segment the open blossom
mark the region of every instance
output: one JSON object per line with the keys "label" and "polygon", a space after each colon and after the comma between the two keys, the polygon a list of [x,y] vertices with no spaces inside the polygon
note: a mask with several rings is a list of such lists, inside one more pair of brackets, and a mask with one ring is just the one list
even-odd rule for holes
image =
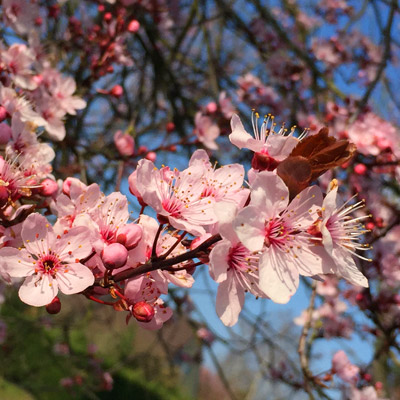
{"label": "open blossom", "polygon": [[65,294],[79,293],[94,283],[94,277],[90,269],[80,263],[80,259],[87,257],[92,251],[92,246],[88,239],[88,229],[84,227],[73,228],[62,236],[55,234],[52,227],[44,216],[36,213],[28,216],[23,225],[21,234],[25,248],[18,249],[10,247],[0,248],[0,262],[7,273],[13,278],[26,277],[19,291],[19,296],[22,301],[33,306],[43,306],[49,304],[57,294],[59,289]]}
{"label": "open blossom", "polygon": [[215,141],[220,134],[220,130],[217,124],[214,123],[210,117],[204,115],[200,112],[197,112],[195,118],[195,132],[197,137],[200,142],[204,144],[204,146],[212,150],[217,150],[218,146]]}
{"label": "open blossom", "polygon": [[241,242],[251,251],[260,253],[259,269],[260,281],[260,289],[274,301],[280,303],[286,303],[296,291],[299,283],[299,274],[306,276],[312,276],[322,273],[323,258],[312,251],[313,244],[307,230],[317,215],[317,211],[322,202],[322,193],[316,185],[303,190],[289,205],[289,190],[279,176],[269,171],[259,173],[251,188],[251,199],[250,204],[239,212],[234,222],[234,228]]}
{"label": "open blossom", "polygon": [[21,0],[3,0],[2,4],[3,12],[3,17],[8,25],[9,25],[19,33],[22,34],[28,33],[34,26],[36,18],[39,16],[39,8],[37,3],[31,1]]}
{"label": "open blossom", "polygon": [[237,321],[245,299],[245,292],[248,291],[258,297],[267,297],[259,287],[258,264],[259,256],[255,255],[242,244],[239,239],[233,228],[233,221],[237,213],[237,207],[234,203],[220,202],[215,205],[215,211],[218,217],[219,223],[219,231],[223,240],[216,244],[210,254],[210,273],[214,280],[219,283],[216,301],[216,310],[219,317],[226,326],[233,326]]}
{"label": "open blossom", "polygon": [[286,129],[282,127],[277,133],[274,129],[276,125],[272,116],[266,116],[259,130],[258,123],[258,113],[253,113],[252,118],[254,137],[249,134],[245,129],[238,115],[234,114],[231,120],[231,124],[232,132],[229,136],[230,142],[240,149],[247,148],[256,153],[252,163],[252,167],[259,170],[267,169],[271,170],[275,169],[279,162],[287,158],[296,145],[299,143],[300,139],[293,137],[294,129],[292,129],[288,135]]}
{"label": "open blossom", "polygon": [[227,201],[234,202],[241,208],[245,203],[249,195],[249,190],[242,187],[244,176],[244,167],[239,164],[231,164],[222,166],[217,169],[212,166],[206,151],[202,150],[196,150],[193,154],[189,162],[189,166],[197,166],[203,168],[203,175],[201,179],[204,183],[202,197],[211,197],[216,201]]}
{"label": "open blossom", "polygon": [[182,171],[171,171],[167,168],[158,170],[150,160],[140,160],[137,170],[137,188],[144,202],[154,208],[159,215],[166,217],[171,225],[177,229],[185,230],[190,233],[197,236],[205,233],[204,226],[210,225],[216,222],[216,217],[212,208],[215,201],[212,197],[201,197],[206,183],[202,180],[203,172],[203,168],[198,166],[192,166]]}
{"label": "open blossom", "polygon": [[346,203],[341,206],[337,193],[338,187],[336,181],[333,181],[332,187],[324,199],[321,211],[321,219],[317,221],[316,230],[320,221],[320,231],[322,235],[322,243],[325,250],[331,258],[330,262],[325,263],[325,273],[334,273],[342,277],[352,283],[359,286],[368,287],[368,281],[358,269],[354,260],[350,255],[354,255],[360,258],[366,259],[355,252],[358,250],[365,250],[369,247],[359,243],[360,237],[366,232],[359,222],[368,216],[352,218],[349,213],[364,206],[363,201],[346,207]]}
{"label": "open blossom", "polygon": [[343,381],[354,384],[356,383],[358,378],[359,369],[356,365],[351,364],[345,352],[341,350],[336,352],[332,359],[332,372],[336,373]]}
{"label": "open blossom", "polygon": [[8,71],[14,83],[24,89],[33,90],[38,86],[34,79],[34,75],[31,66],[35,59],[34,53],[25,44],[13,44],[6,50],[0,48],[0,66],[4,69]]}

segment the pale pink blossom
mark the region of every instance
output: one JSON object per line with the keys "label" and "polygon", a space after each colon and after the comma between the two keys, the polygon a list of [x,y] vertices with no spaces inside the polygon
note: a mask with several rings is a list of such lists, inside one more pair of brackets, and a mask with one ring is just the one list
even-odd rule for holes
{"label": "pale pink blossom", "polygon": [[35,111],[33,111],[31,103],[23,97],[17,95],[17,93],[11,88],[3,86],[0,82],[0,103],[7,111],[11,116],[15,113],[19,112],[21,121],[26,122],[33,124],[37,126],[42,126],[46,125],[46,121]]}
{"label": "pale pink blossom", "polygon": [[359,368],[358,367],[350,363],[349,359],[344,351],[340,350],[333,355],[332,362],[332,372],[337,374],[342,380],[349,383],[354,384],[358,381]]}
{"label": "pale pink blossom", "polygon": [[220,134],[220,130],[217,124],[213,122],[211,118],[202,114],[201,112],[197,112],[195,116],[195,133],[199,141],[204,144],[204,146],[212,150],[217,150],[218,146],[215,141]]}
{"label": "pale pink blossom", "polygon": [[322,202],[322,194],[319,188],[315,186],[304,189],[289,205],[289,193],[288,189],[282,180],[272,172],[264,171],[259,173],[251,188],[251,199],[250,204],[239,212],[234,224],[235,231],[243,244],[252,252],[259,252],[260,256],[259,267],[260,287],[274,302],[286,303],[296,291],[299,283],[299,274],[306,276],[313,276],[323,272],[322,266],[324,257],[315,254],[312,249],[311,235],[307,234],[307,229],[316,218],[318,208]]}
{"label": "pale pink blossom", "polygon": [[258,297],[267,297],[259,287],[258,262],[259,256],[251,253],[240,241],[233,228],[233,222],[237,213],[237,207],[234,203],[220,202],[215,205],[215,211],[218,217],[219,225],[219,231],[222,237],[222,241],[218,242],[212,250],[210,254],[210,273],[212,278],[219,283],[216,301],[216,311],[222,322],[227,326],[233,326],[237,321],[245,300],[245,292],[249,292]]}
{"label": "pale pink blossom", "polygon": [[264,119],[260,129],[258,126],[258,119],[259,117],[257,113],[253,113],[252,118],[254,137],[249,134],[245,129],[238,115],[234,114],[231,120],[231,126],[232,132],[229,136],[230,142],[240,149],[245,148],[249,149],[265,158],[267,156],[270,160],[270,164],[276,167],[277,163],[288,157],[291,152],[298,143],[300,139],[293,137],[294,129],[292,129],[287,135],[287,130],[283,127],[276,132],[275,127],[276,125],[272,116],[268,116]]}
{"label": "pale pink blossom", "polygon": [[242,187],[244,178],[244,167],[239,164],[231,164],[222,166],[218,169],[212,166],[206,151],[202,150],[196,150],[193,154],[189,162],[189,166],[197,166],[203,168],[203,175],[201,179],[204,183],[202,197],[212,197],[216,202],[223,201],[230,201],[236,203],[240,209],[242,208],[248,198],[250,191]]}
{"label": "pale pink blossom", "polygon": [[118,151],[122,156],[126,156],[129,157],[133,155],[134,153],[135,146],[133,137],[127,133],[125,133],[120,130],[119,130],[115,132],[114,137],[114,143]]}
{"label": "pale pink blossom", "polygon": [[216,222],[216,217],[213,211],[214,198],[210,197],[201,197],[206,183],[202,180],[203,172],[203,168],[196,166],[192,166],[186,169],[182,172],[175,170],[171,176],[169,169],[165,168],[158,170],[150,160],[141,160],[137,168],[137,189],[145,203],[149,205],[160,215],[166,217],[171,225],[177,229],[185,230],[190,233],[197,236],[205,233],[204,226],[210,225]]}
{"label": "pale pink blossom", "polygon": [[377,156],[384,150],[390,149],[397,157],[400,157],[400,135],[396,128],[390,123],[382,119],[372,112],[369,112],[360,116],[347,130],[348,137],[357,147],[358,151],[366,155],[372,155]]}
{"label": "pale pink blossom", "polygon": [[13,82],[18,86],[24,89],[32,90],[36,89],[37,85],[36,81],[34,79],[34,74],[32,70],[32,65],[35,60],[34,52],[24,44],[13,44],[6,50],[0,50],[0,67],[8,71]]}
{"label": "pale pink blossom", "polygon": [[65,294],[74,294],[82,291],[94,283],[94,277],[91,271],[79,261],[89,255],[92,251],[92,246],[88,239],[88,229],[84,227],[73,228],[64,235],[56,235],[46,218],[36,213],[28,216],[23,225],[21,234],[25,248],[18,249],[9,247],[0,249],[0,261],[9,275],[16,278],[27,277],[19,290],[19,296],[22,301],[32,306],[43,306],[50,303],[60,290]]}
{"label": "pale pink blossom", "polygon": [[231,119],[233,115],[235,112],[235,107],[233,106],[231,98],[229,97],[225,91],[222,91],[219,96],[219,97],[218,101],[221,112],[226,119]]}
{"label": "pale pink blossom", "polygon": [[37,3],[32,1],[20,0],[3,0],[2,4],[3,12],[3,17],[6,23],[9,25],[19,33],[24,34],[31,32],[29,31],[34,28],[35,21],[39,14],[39,8]]}

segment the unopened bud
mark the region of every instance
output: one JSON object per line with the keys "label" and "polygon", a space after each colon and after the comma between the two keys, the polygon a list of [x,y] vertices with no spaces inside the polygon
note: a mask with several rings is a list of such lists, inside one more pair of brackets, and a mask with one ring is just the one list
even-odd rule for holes
{"label": "unopened bud", "polygon": [[123,89],[121,85],[116,85],[111,88],[110,93],[109,91],[110,95],[111,95],[117,98],[121,97],[123,94]]}
{"label": "unopened bud", "polygon": [[113,243],[104,248],[102,252],[102,259],[106,268],[111,269],[119,268],[125,265],[128,256],[128,252],[126,248],[122,244],[118,243]]}
{"label": "unopened bud", "polygon": [[111,21],[112,17],[112,14],[109,12],[108,12],[104,14],[103,18],[105,22],[107,22]]}
{"label": "unopened bud", "polygon": [[151,151],[144,157],[147,159],[153,162],[156,160],[157,156],[155,152]]}
{"label": "unopened bud", "polygon": [[57,314],[60,312],[61,308],[61,304],[60,300],[56,295],[52,301],[52,302],[47,305],[46,306],[46,311],[50,314]]}
{"label": "unopened bud", "polygon": [[206,108],[207,112],[211,114],[216,112],[218,108],[217,104],[215,102],[211,102],[207,104]]}
{"label": "unopened bud", "polygon": [[132,309],[132,315],[140,322],[149,322],[153,319],[155,312],[154,308],[149,304],[143,301],[142,301],[135,304],[134,305]]}
{"label": "unopened bud", "polygon": [[166,125],[166,131],[169,133],[173,132],[175,129],[175,124],[172,122],[168,122]]}
{"label": "unopened bud", "polygon": [[43,196],[50,196],[54,195],[57,191],[58,190],[58,186],[57,182],[51,179],[47,178],[41,182],[41,191],[40,191]]}
{"label": "unopened bud", "polygon": [[355,165],[354,170],[354,172],[360,175],[364,175],[367,171],[367,168],[365,164],[360,163],[360,164]]}
{"label": "unopened bud", "polygon": [[140,28],[140,23],[136,20],[132,20],[128,25],[127,30],[132,33],[136,33]]}
{"label": "unopened bud", "polygon": [[0,122],[4,121],[7,117],[8,113],[5,107],[4,106],[0,106]]}
{"label": "unopened bud", "polygon": [[131,223],[123,226],[118,231],[117,238],[117,242],[123,245],[129,250],[134,249],[142,238],[143,230],[142,226],[138,224]]}

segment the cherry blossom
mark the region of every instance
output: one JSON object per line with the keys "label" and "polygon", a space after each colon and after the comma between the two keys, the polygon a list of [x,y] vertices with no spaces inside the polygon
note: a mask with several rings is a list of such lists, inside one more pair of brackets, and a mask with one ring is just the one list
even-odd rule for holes
{"label": "cherry blossom", "polygon": [[164,168],[161,170],[156,169],[151,161],[147,160],[140,160],[137,170],[137,188],[144,202],[154,208],[159,215],[166,217],[171,225],[178,229],[184,230],[195,235],[200,235],[206,232],[203,226],[211,225],[217,221],[212,207],[215,200],[210,196],[206,197],[201,197],[205,187],[205,183],[202,179],[203,173],[203,168],[198,166],[192,166],[181,172],[176,170],[171,173]]}
{"label": "cherry blossom", "polygon": [[226,326],[233,326],[237,321],[245,299],[245,292],[248,291],[258,297],[267,297],[259,287],[258,263],[259,257],[257,254],[252,254],[240,241],[237,235],[233,229],[233,222],[237,212],[237,206],[231,203],[221,202],[215,205],[215,210],[218,217],[219,225],[219,231],[223,239],[212,250],[210,254],[210,273],[213,279],[219,283],[216,301],[216,310],[219,317]]}
{"label": "cherry blossom", "polygon": [[13,278],[26,277],[19,291],[20,300],[32,306],[43,306],[49,304],[57,294],[59,289],[65,294],[73,294],[81,292],[94,283],[94,277],[92,273],[87,267],[80,263],[80,260],[88,256],[92,250],[92,244],[87,240],[88,230],[84,227],[73,228],[63,235],[56,235],[52,227],[44,216],[36,213],[30,215],[23,224],[21,236],[25,247],[19,249],[8,247],[0,249],[0,260],[6,272]]}
{"label": "cherry blossom", "polygon": [[322,266],[323,256],[316,255],[312,250],[311,235],[307,234],[307,229],[312,223],[322,202],[322,195],[318,187],[313,186],[304,190],[289,204],[289,193],[288,189],[280,178],[272,172],[262,171],[257,177],[251,188],[251,200],[249,206],[241,210],[234,222],[234,228],[241,242],[252,252],[260,252],[259,270],[260,278],[260,287],[273,301],[286,304],[297,289],[299,281],[299,274],[306,276],[313,276],[323,272]]}

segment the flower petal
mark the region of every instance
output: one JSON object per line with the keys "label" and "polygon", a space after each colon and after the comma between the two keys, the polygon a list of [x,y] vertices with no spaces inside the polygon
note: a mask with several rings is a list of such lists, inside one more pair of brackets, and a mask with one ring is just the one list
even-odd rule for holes
{"label": "flower petal", "polygon": [[58,288],[57,281],[45,273],[43,276],[34,275],[27,277],[22,285],[19,290],[19,296],[22,301],[27,304],[38,307],[48,305],[54,298],[58,292]]}
{"label": "flower petal", "polygon": [[259,264],[260,284],[260,288],[276,303],[284,304],[288,302],[293,294],[296,292],[299,282],[299,274],[296,268],[284,254],[274,250],[272,246],[261,255]]}
{"label": "flower petal", "polygon": [[82,264],[78,263],[71,263],[63,270],[59,270],[56,277],[58,284],[60,290],[65,294],[73,294],[78,293],[90,286],[94,283],[94,276],[91,270]]}

